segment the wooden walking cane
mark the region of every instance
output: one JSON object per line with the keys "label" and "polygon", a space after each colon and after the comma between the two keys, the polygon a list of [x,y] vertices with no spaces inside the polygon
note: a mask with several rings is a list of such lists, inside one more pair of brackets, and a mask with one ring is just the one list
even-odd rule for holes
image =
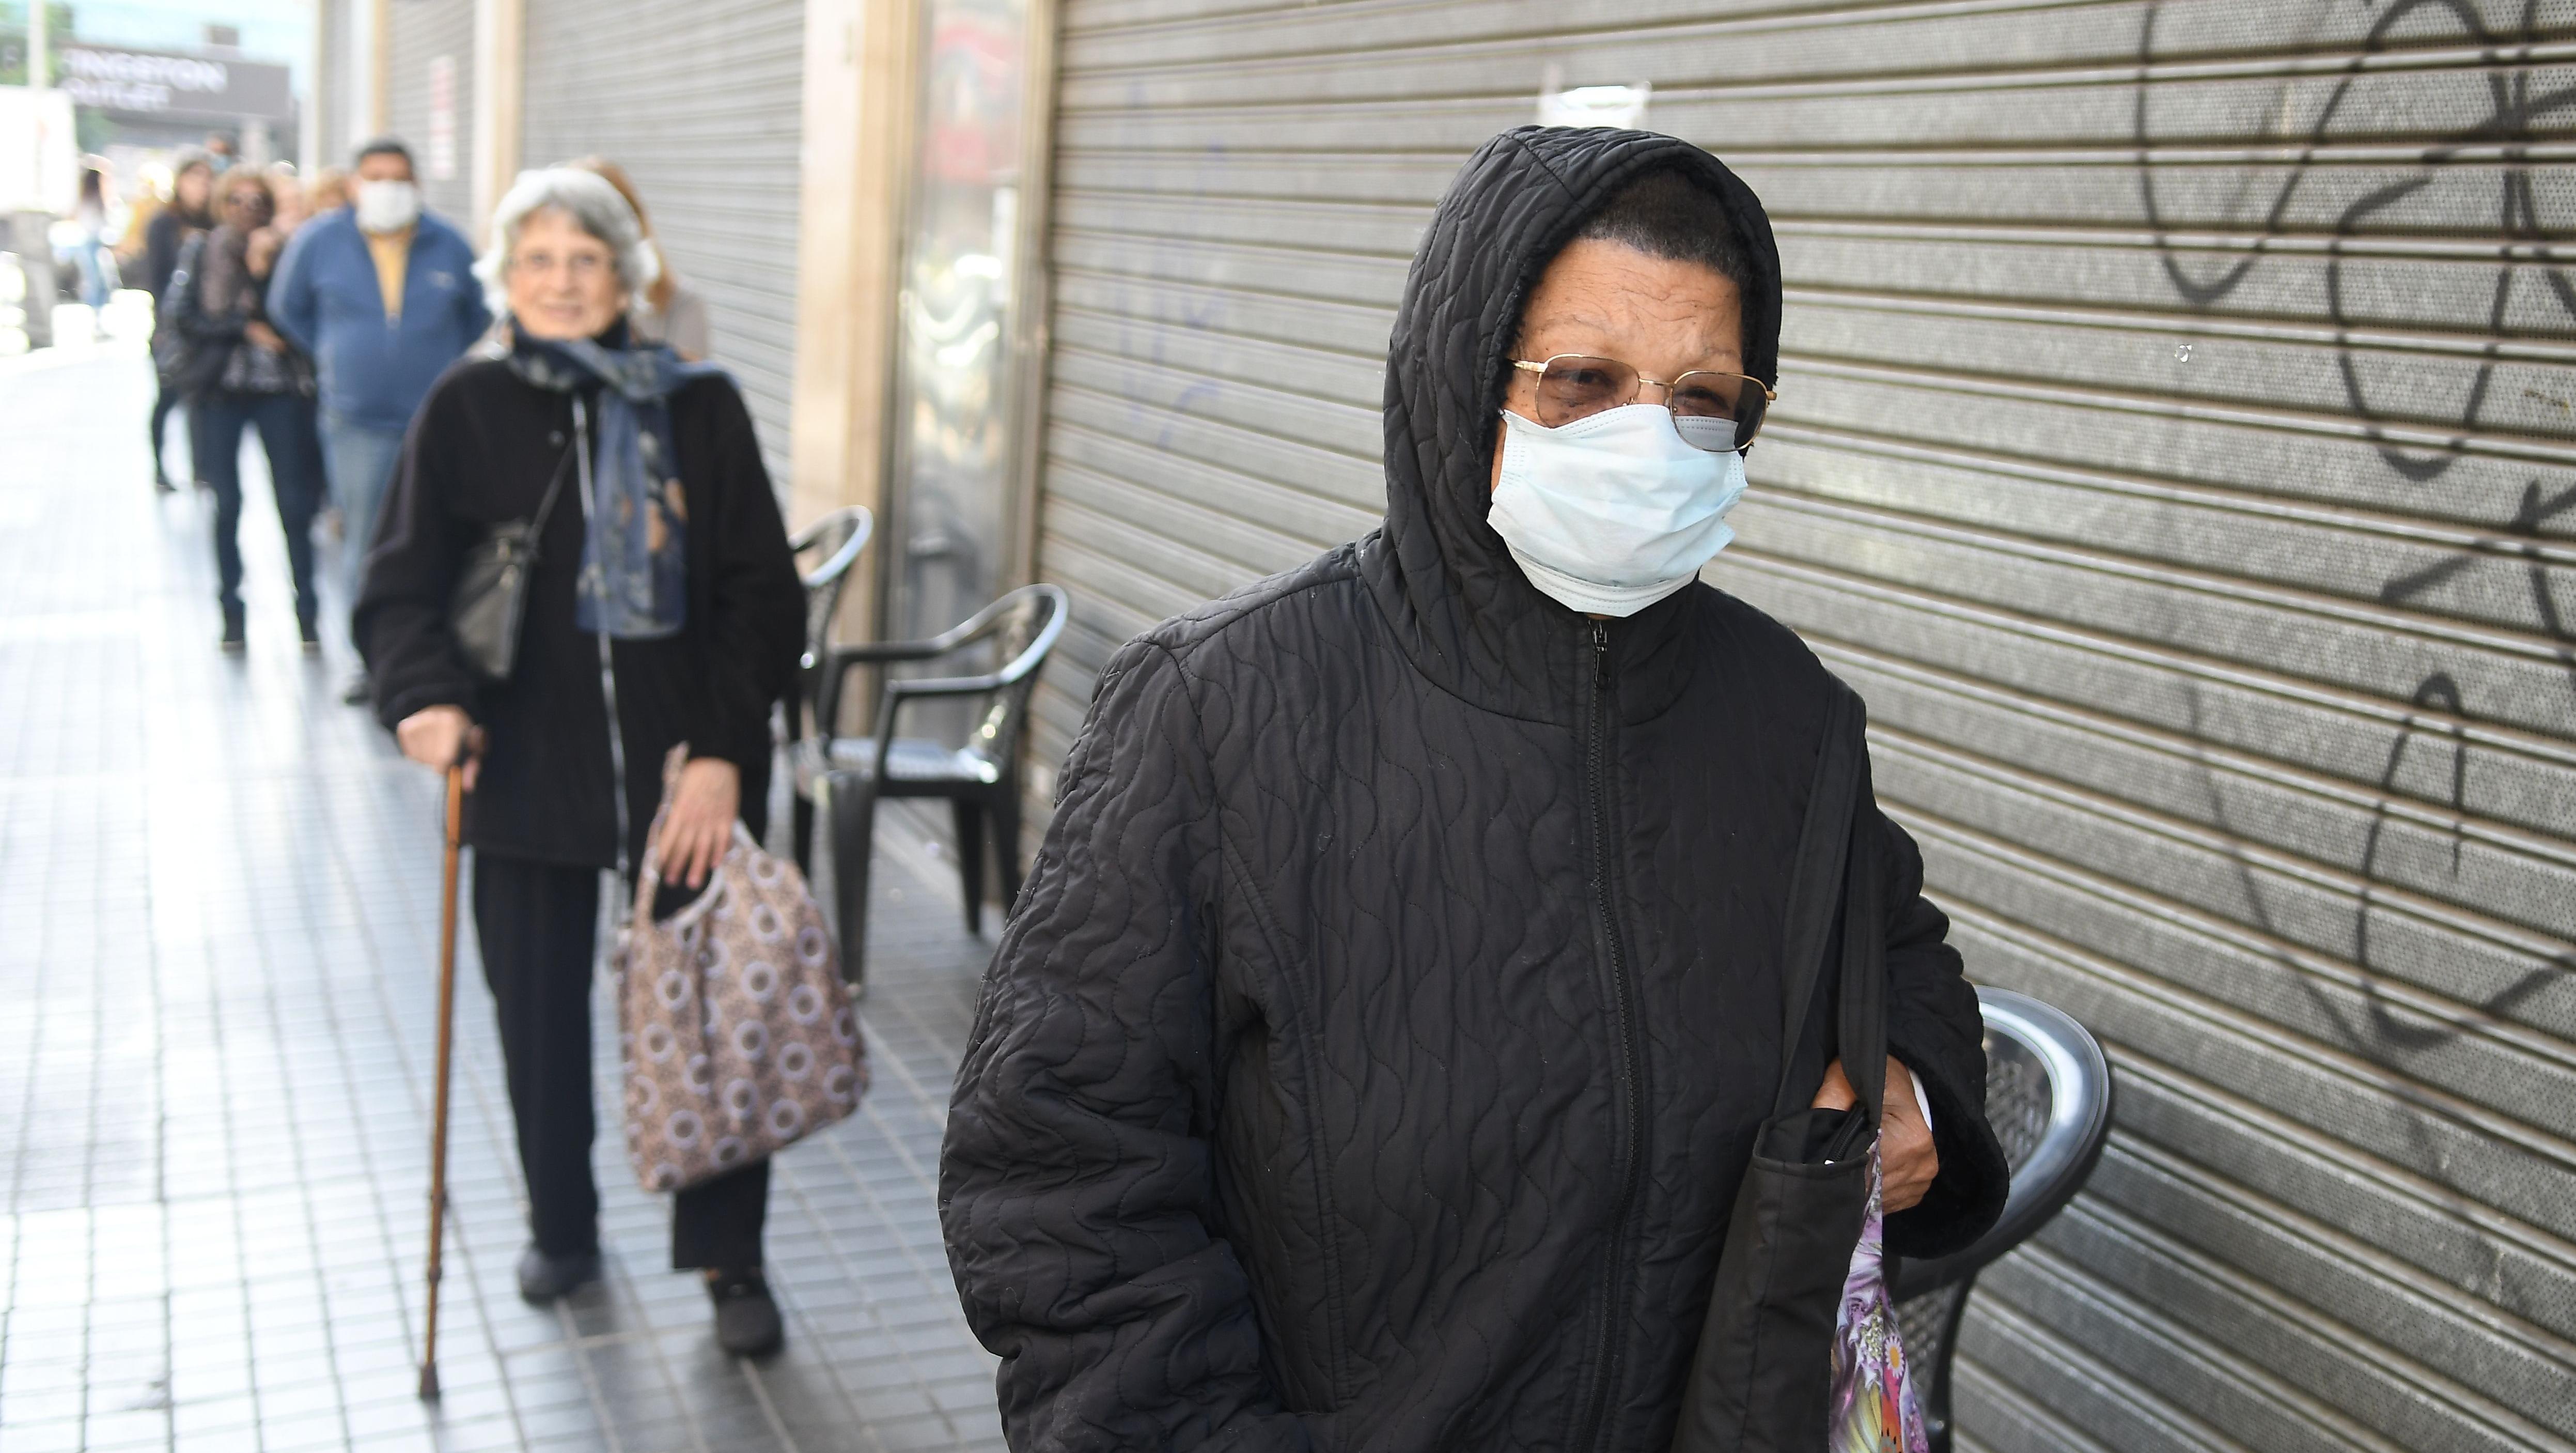
{"label": "wooden walking cane", "polygon": [[435,1358],[443,1240],[444,1180],[447,1145],[456,961],[462,803],[464,792],[464,768],[461,762],[448,768],[446,775],[444,866],[441,912],[440,970],[427,1266],[427,1318],[418,1397],[433,1400],[440,1395]]}

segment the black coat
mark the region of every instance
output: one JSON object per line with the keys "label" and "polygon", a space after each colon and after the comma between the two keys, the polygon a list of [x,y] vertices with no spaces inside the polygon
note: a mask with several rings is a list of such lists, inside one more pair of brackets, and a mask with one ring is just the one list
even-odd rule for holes
{"label": "black coat", "polygon": [[212,252],[239,239],[221,227],[188,239],[160,297],[160,318],[170,323],[185,346],[174,348],[160,339],[162,355],[172,364],[169,382],[181,395],[193,398],[233,387],[246,394],[312,394],[311,365],[291,343],[238,373],[229,366],[243,347],[257,348],[245,336],[251,321],[267,322],[266,301],[270,278],[252,276],[243,263],[235,297],[223,308],[209,308],[207,281]]}
{"label": "black coat", "polygon": [[[1062,774],[1058,810],[987,982],[952,1099],[940,1188],[948,1252],[972,1325],[999,1356],[1002,1417],[1015,1449],[1657,1449],[1669,1443],[1725,1220],[1780,1074],[1786,884],[1832,679],[1793,632],[1703,584],[1602,628],[1535,591],[1485,521],[1492,440],[1521,299],[1572,228],[1643,167],[1682,166],[1725,195],[1767,277],[1745,299],[1749,371],[1775,376],[1780,288],[1768,225],[1751,193],[1702,151],[1641,133],[1518,130],[1472,159],[1432,219],[1397,319],[1387,379],[1387,520],[1369,537],[1163,625],[1115,655]],[[1993,1221],[2007,1180],[1984,1114],[1980,1016],[1908,838],[1869,805],[1886,912],[1892,1047],[1928,1087],[1943,1173],[1925,1204],[1889,1221],[1890,1246],[1917,1255],[1961,1246]],[[1830,1051],[1822,1008],[1795,1054],[1800,1083],[1815,1085]]]}
{"label": "black coat", "polygon": [[186,242],[210,229],[214,223],[209,215],[183,213],[174,203],[155,214],[146,225],[144,286],[157,303],[165,297],[171,279],[179,264],[179,255]]}
{"label": "black coat", "polygon": [[[585,530],[578,485],[570,470],[541,540],[518,662],[508,683],[480,685],[460,660],[448,622],[449,601],[464,554],[497,523],[532,518],[573,437],[571,395],[534,387],[497,359],[477,354],[447,370],[413,419],[371,552],[352,630],[367,659],[379,717],[388,728],[428,705],[461,705],[489,732],[488,748],[465,814],[466,840],[482,851],[567,865],[614,866],[617,822],[599,637],[577,629],[573,601]],[[662,758],[677,742],[741,768],[743,817],[758,831],[766,800],[771,704],[782,696],[802,647],[804,600],[746,406],[730,379],[708,376],[686,384],[669,399],[674,439],[688,512],[685,628],[669,639],[613,641],[614,686],[624,752],[629,864],[636,862],[659,795]]]}

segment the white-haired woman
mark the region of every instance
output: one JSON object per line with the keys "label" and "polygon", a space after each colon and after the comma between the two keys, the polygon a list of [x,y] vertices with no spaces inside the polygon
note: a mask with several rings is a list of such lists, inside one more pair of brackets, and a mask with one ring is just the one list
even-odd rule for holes
{"label": "white-haired woman", "polygon": [[[598,1274],[589,1008],[600,869],[635,871],[660,793],[658,765],[679,742],[691,753],[658,845],[664,880],[684,891],[702,886],[742,814],[757,833],[766,797],[770,705],[785,689],[800,648],[803,600],[746,405],[724,373],[630,339],[626,311],[655,268],[632,210],[604,179],[559,167],[523,174],[496,210],[492,248],[477,266],[503,328],[435,385],[414,421],[370,557],[355,623],[382,717],[410,758],[436,768],[467,760],[466,840],[476,848],[472,902],[486,976],[495,998],[534,1236],[518,1268],[522,1296],[545,1303]],[[776,1347],[781,1326],[760,1269],[768,1169],[764,1161],[678,1194],[673,1226],[673,1265],[705,1270],[723,1347],[746,1356]],[[451,597],[466,553],[497,525],[534,519],[545,509],[516,664],[505,682],[484,681],[468,670],[448,622]]]}

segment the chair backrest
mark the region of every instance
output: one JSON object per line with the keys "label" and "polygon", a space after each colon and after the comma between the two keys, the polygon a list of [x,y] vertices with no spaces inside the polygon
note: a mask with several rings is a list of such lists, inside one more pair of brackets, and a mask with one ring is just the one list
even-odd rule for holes
{"label": "chair backrest", "polygon": [[806,621],[805,648],[799,669],[799,696],[815,722],[829,721],[834,703],[820,699],[837,693],[837,681],[826,681],[821,667],[826,657],[831,629],[856,560],[872,536],[873,516],[864,506],[850,506],[828,512],[791,535],[789,544],[800,561],[800,579],[805,591]]}
{"label": "chair backrest", "polygon": [[1069,618],[1070,598],[1059,585],[1035,584],[1016,589],[984,609],[964,629],[983,623],[981,634],[994,641],[1000,684],[984,717],[975,728],[971,745],[1002,765],[1006,774],[1014,774],[1030,701],[1039,672],[1060,638]]}
{"label": "chair backrest", "polygon": [[2040,1000],[2007,989],[1978,988],[1988,1059],[1986,1112],[2013,1172],[2007,1203],[1995,1226],[1969,1247],[1948,1257],[1902,1263],[1893,1289],[1902,1337],[1922,1395],[1934,1453],[1946,1453],[1950,1446],[1950,1371],[1966,1300],[1977,1272],[2027,1239],[2065,1207],[2088,1179],[2107,1141],[2113,1092],[2108,1062],[2096,1040],[2072,1017]]}

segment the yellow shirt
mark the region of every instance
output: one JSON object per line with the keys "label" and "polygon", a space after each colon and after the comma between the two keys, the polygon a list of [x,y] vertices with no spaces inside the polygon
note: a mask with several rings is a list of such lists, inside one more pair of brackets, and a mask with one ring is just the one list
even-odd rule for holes
{"label": "yellow shirt", "polygon": [[388,322],[398,324],[401,318],[409,250],[414,234],[413,227],[391,233],[363,233],[375,267],[384,311]]}

